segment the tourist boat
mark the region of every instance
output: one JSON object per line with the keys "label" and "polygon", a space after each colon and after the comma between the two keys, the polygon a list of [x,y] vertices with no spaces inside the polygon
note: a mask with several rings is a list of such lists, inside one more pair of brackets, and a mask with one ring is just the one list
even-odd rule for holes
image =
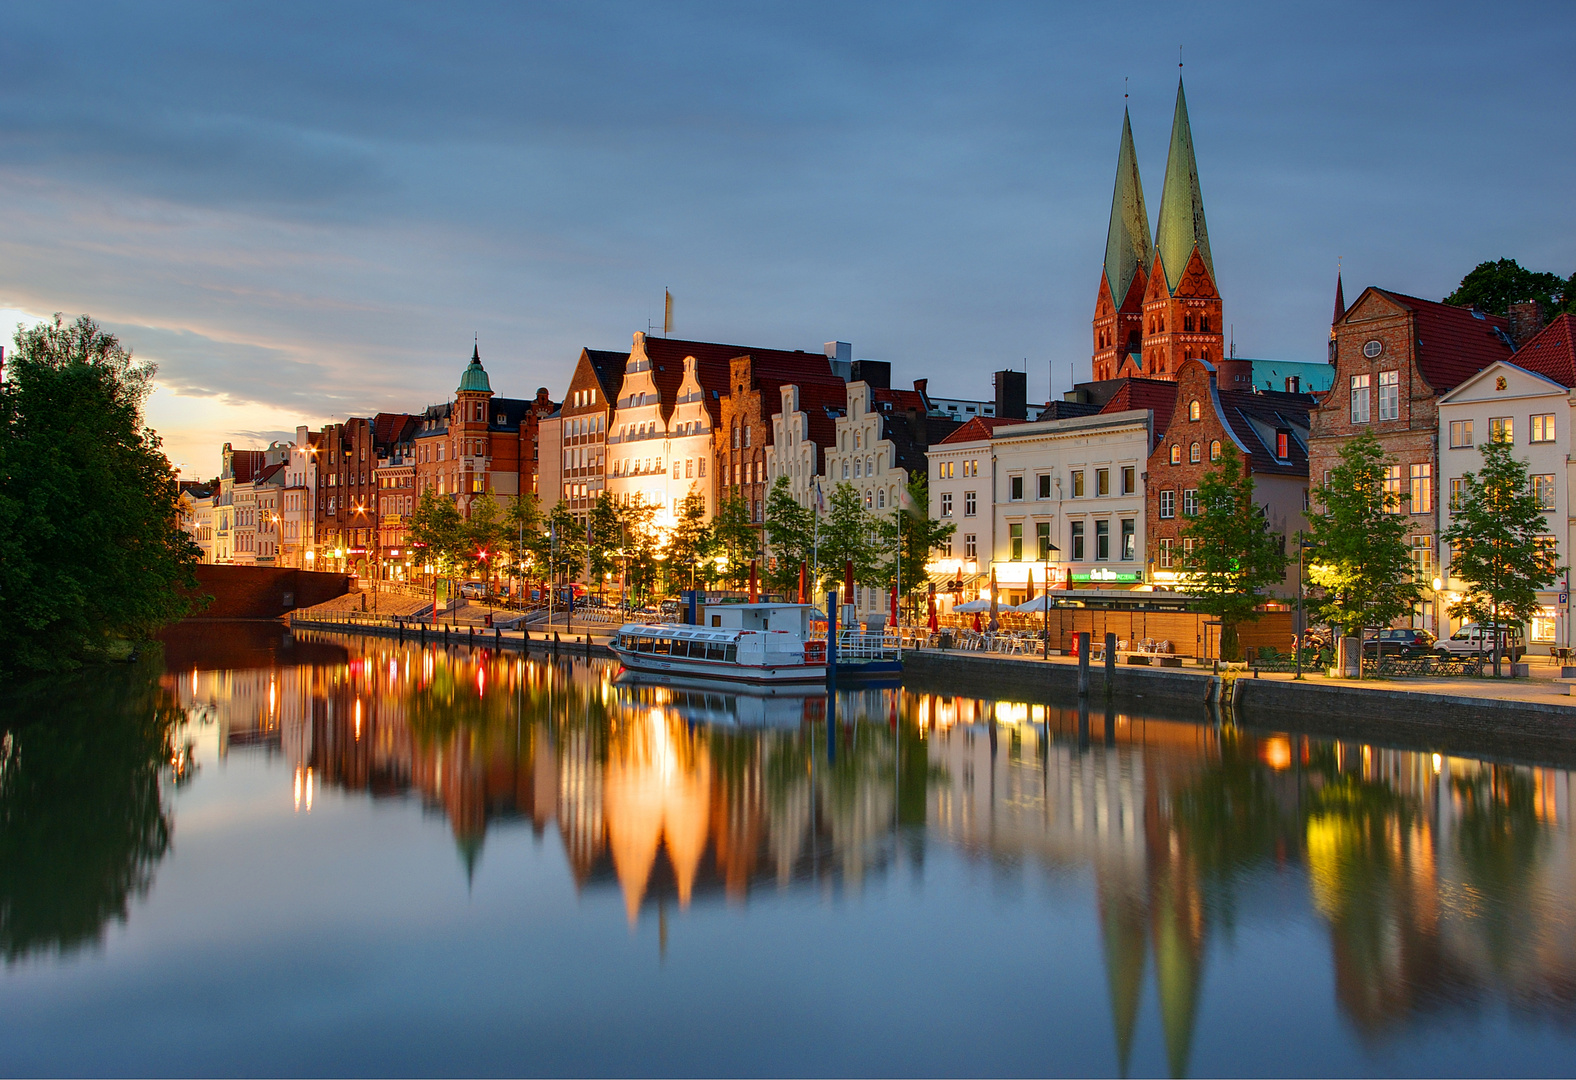
{"label": "tourist boat", "polygon": [[610,647],[627,669],[637,672],[764,684],[825,682],[826,676],[825,640],[811,637],[811,605],[774,603],[708,605],[702,621],[710,625],[627,623],[620,628]]}

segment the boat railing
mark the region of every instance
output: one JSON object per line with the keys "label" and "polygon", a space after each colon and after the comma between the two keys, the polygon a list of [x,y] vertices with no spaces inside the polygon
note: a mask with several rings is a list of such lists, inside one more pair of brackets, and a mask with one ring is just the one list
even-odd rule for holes
{"label": "boat railing", "polygon": [[837,644],[838,662],[849,662],[859,660],[886,660],[895,658],[899,653],[899,641],[894,632],[851,630],[839,630]]}

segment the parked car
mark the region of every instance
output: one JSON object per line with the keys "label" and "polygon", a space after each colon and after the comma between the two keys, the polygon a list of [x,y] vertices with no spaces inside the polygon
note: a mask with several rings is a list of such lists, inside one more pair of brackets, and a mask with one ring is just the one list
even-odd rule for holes
{"label": "parked car", "polygon": [[[1473,656],[1481,653],[1486,657],[1491,656],[1494,650],[1494,634],[1491,629],[1475,623],[1469,623],[1464,625],[1448,638],[1439,640],[1434,650],[1440,656]],[[1512,661],[1520,660],[1527,652],[1520,625],[1501,626],[1499,633],[1501,656]]]}
{"label": "parked car", "polygon": [[460,589],[461,596],[468,600],[477,600],[486,598],[488,593],[486,582],[477,580],[463,582]]}
{"label": "parked car", "polygon": [[1410,628],[1393,628],[1379,631],[1377,637],[1365,639],[1361,645],[1364,657],[1385,656],[1411,658],[1427,655],[1434,650],[1435,636],[1427,630]]}

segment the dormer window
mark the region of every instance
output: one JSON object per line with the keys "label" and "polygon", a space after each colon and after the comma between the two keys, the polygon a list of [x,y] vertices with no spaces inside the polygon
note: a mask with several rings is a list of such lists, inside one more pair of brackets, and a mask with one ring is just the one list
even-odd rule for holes
{"label": "dormer window", "polygon": [[1276,433],[1276,457],[1280,460],[1290,460],[1290,432],[1285,429],[1278,429]]}
{"label": "dormer window", "polygon": [[1189,420],[1194,422],[1201,420],[1201,406],[1198,399],[1192,399],[1189,405]]}

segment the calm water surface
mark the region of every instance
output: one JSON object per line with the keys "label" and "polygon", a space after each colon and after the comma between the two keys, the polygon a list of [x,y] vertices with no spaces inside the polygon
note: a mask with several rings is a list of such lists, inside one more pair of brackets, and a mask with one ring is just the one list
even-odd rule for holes
{"label": "calm water surface", "polygon": [[12,1073],[479,1074],[1569,1074],[1576,1066],[1576,879],[1569,772],[1212,725],[1206,716],[1148,716],[886,690],[773,700],[622,683],[616,665],[220,626],[174,633],[162,661],[11,694],[0,706],[0,1072]]}

